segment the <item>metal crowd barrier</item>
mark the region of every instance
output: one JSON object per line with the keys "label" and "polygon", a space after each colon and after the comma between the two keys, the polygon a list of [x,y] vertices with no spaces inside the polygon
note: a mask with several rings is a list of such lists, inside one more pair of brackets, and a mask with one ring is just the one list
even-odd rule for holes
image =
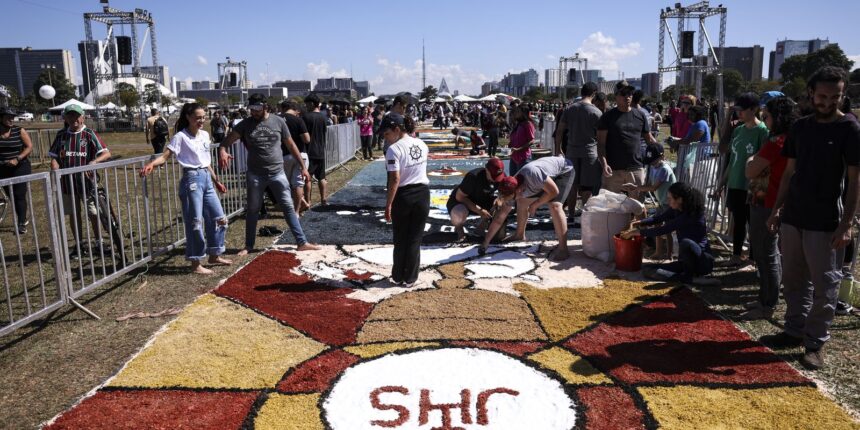
{"label": "metal crowd barrier", "polygon": [[325,156],[325,170],[328,172],[344,164],[355,157],[356,151],[360,150],[360,130],[357,122],[327,126]]}
{"label": "metal crowd barrier", "polygon": [[[152,156],[144,156],[0,180],[0,186],[7,192],[7,211],[0,224],[0,257],[3,261],[4,290],[0,297],[0,337],[66,304],[72,304],[97,317],[77,302],[77,298],[146,264],[156,257],[182,245],[185,241],[181,204],[178,194],[178,185],[182,175],[181,167],[173,158],[146,178],[139,178],[139,171]],[[245,174],[247,163],[247,152],[243,146],[236,144],[231,149],[235,159],[226,170],[215,170],[228,188],[227,195],[219,195],[228,218],[234,218],[243,213],[246,200]],[[25,235],[17,232],[18,221],[11,185],[26,184],[29,226]],[[212,145],[213,165],[217,165],[217,145]]]}
{"label": "metal crowd barrier", "polygon": [[536,143],[539,148],[554,151],[554,140],[553,133],[556,128],[556,121],[551,114],[547,114],[543,123],[543,128],[537,130],[536,137]]}
{"label": "metal crowd barrier", "polygon": [[27,132],[31,140],[33,147],[33,149],[29,157],[32,163],[38,164],[51,162],[48,153],[51,145],[57,133],[61,129],[29,129],[25,126],[24,128]]}
{"label": "metal crowd barrier", "polygon": [[696,143],[688,145],[680,145],[677,154],[677,162],[675,172],[677,181],[687,182],[694,188],[700,191],[705,198],[707,216],[706,220],[709,230],[717,234],[721,241],[728,228],[729,220],[725,206],[725,195],[718,199],[711,198],[718,186],[718,182],[725,159],[719,152],[719,145],[715,143],[703,144]]}
{"label": "metal crowd barrier", "polygon": [[[58,274],[63,273],[60,259],[54,257],[61,254],[58,226],[54,221],[53,182],[49,173],[38,173],[0,180],[0,185],[6,193],[5,209],[3,219],[0,223],[0,255],[4,285],[3,292],[0,296],[0,337],[67,304],[67,290]],[[20,233],[16,227],[19,223],[12,189],[16,184],[20,190],[22,183],[26,190],[26,211],[29,222],[26,233]]]}

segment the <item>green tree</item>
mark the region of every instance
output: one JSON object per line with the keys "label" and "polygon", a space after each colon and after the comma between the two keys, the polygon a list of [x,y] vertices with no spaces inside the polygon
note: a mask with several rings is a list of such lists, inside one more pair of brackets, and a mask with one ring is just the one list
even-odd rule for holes
{"label": "green tree", "polygon": [[75,87],[65,76],[62,72],[56,69],[43,69],[32,86],[33,92],[38,98],[39,89],[44,85],[50,85],[55,89],[56,94],[53,100],[57,104],[61,104],[75,97]]}
{"label": "green tree", "polygon": [[[730,68],[723,70],[723,91],[725,99],[732,99],[742,92],[747,90],[749,83],[743,79],[743,77],[739,71]],[[704,97],[711,99],[716,98],[717,92],[717,78],[716,74],[708,74],[703,78],[702,87],[702,93]]]}
{"label": "green tree", "polygon": [[119,99],[120,105],[129,108],[137,106],[140,100],[140,95],[134,86],[125,82],[119,82],[114,89]]}
{"label": "green tree", "polygon": [[787,83],[783,87],[781,91],[789,97],[796,99],[805,95],[806,93],[806,79],[800,77],[796,77],[795,79]]}
{"label": "green tree", "polygon": [[522,99],[527,102],[534,102],[538,100],[542,100],[546,99],[546,95],[543,87],[531,87],[526,93],[526,94],[522,96]]}
{"label": "green tree", "polygon": [[161,96],[161,100],[160,104],[162,107],[166,107],[172,104],[174,101],[170,96],[162,94],[164,95]]}
{"label": "green tree", "polygon": [[831,44],[824,48],[815,52],[804,55],[798,55],[790,57],[780,66],[780,72],[783,83],[793,83],[794,79],[800,78],[806,80],[816,71],[822,67],[827,66],[833,66],[842,68],[849,71],[855,63],[848,58],[839,46],[835,44]]}
{"label": "green tree", "polygon": [[860,68],[857,68],[850,73],[849,78],[850,82],[854,84],[860,84]]}
{"label": "green tree", "polygon": [[208,104],[209,104],[209,100],[203,97],[197,97],[195,100],[196,103],[205,109]]}
{"label": "green tree", "polygon": [[[661,94],[661,100],[664,102],[668,102],[676,99],[675,90],[675,84],[668,86],[664,88]],[[695,94],[695,89],[690,86],[681,86],[680,89],[680,94]]]}
{"label": "green tree", "polygon": [[239,103],[240,99],[241,98],[237,95],[235,94],[231,94],[227,96],[227,100],[230,105],[234,105]]}
{"label": "green tree", "polygon": [[429,85],[421,91],[418,98],[421,99],[428,99],[432,100],[436,98],[438,91],[436,88],[431,85]]}
{"label": "green tree", "polygon": [[144,88],[144,103],[151,105],[158,105],[160,100],[159,96],[160,92],[158,89],[157,84],[151,83],[153,84],[146,84]]}

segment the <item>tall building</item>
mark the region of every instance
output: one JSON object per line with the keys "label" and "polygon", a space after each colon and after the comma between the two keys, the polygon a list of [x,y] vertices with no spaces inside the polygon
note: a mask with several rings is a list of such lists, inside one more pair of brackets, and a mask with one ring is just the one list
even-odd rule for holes
{"label": "tall building", "polygon": [[334,89],[341,90],[355,90],[355,83],[352,78],[340,78],[332,77],[330,78],[323,78],[317,79],[317,83],[314,88],[314,91],[330,90]]}
{"label": "tall building", "polygon": [[369,85],[369,81],[354,81],[354,88],[357,93],[357,97],[364,98],[370,95]]}
{"label": "tall building", "polygon": [[638,90],[642,90],[642,79],[640,78],[628,78],[626,79],[628,83],[628,84]]}
{"label": "tall building", "polygon": [[[744,79],[748,81],[761,81],[763,74],[763,64],[764,48],[758,44],[751,47],[727,47],[722,49],[723,61],[723,69],[734,69],[741,73]],[[720,58],[721,48],[714,48],[717,58]]]}
{"label": "tall building", "polygon": [[538,73],[533,69],[526,70],[528,71],[515,74],[507,74],[500,82],[501,92],[514,96],[524,96],[530,89],[539,87],[539,80]]}
{"label": "tall building", "polygon": [[562,70],[558,69],[545,69],[545,75],[544,84],[548,93],[554,93],[558,92],[558,88],[564,86],[565,74]]}
{"label": "tall building", "polygon": [[216,83],[211,81],[193,81],[191,84],[191,89],[194,90],[211,90],[216,89]]}
{"label": "tall building", "polygon": [[76,81],[74,64],[71,51],[59,49],[34,49],[27,47],[25,48],[0,48],[0,84],[16,91],[19,95],[24,96],[33,93],[33,85],[45,68],[51,68],[64,76],[72,83]]}
{"label": "tall building", "polygon": [[646,97],[651,97],[660,94],[660,85],[658,79],[658,73],[654,72],[650,72],[641,75],[641,88]]}
{"label": "tall building", "polygon": [[290,96],[295,96],[304,97],[308,95],[311,91],[311,82],[308,80],[285,80],[283,81],[275,82],[272,87],[281,88],[287,88],[289,92]]}
{"label": "tall building", "polygon": [[769,69],[769,80],[777,80],[781,79],[780,67],[784,63],[786,59],[796,55],[803,55],[812,53],[824,48],[830,44],[829,39],[814,39],[812,40],[789,40],[777,41],[775,51],[771,52],[772,59]]}
{"label": "tall building", "polygon": [[[166,87],[170,88],[171,81],[168,66],[158,66],[157,70],[154,66],[141,66],[140,69],[142,73],[144,73],[161,76],[159,80],[157,81]],[[159,75],[159,71],[161,72]]]}
{"label": "tall building", "polygon": [[486,82],[482,84],[481,89],[481,97],[488,96],[491,92],[500,90],[500,82],[496,81],[489,81],[491,82]]}

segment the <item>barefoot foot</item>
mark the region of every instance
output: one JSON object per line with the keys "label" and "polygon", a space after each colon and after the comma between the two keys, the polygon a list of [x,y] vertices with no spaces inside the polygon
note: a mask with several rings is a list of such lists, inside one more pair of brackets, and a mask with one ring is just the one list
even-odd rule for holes
{"label": "barefoot foot", "polygon": [[210,263],[208,264],[219,265],[231,265],[232,261],[228,259],[224,258],[220,256],[214,256],[209,258],[208,262]]}
{"label": "barefoot foot", "polygon": [[248,249],[244,248],[238,252],[237,255],[238,256],[243,256],[248,255],[249,251]]}
{"label": "barefoot foot", "polygon": [[302,245],[298,247],[297,246],[297,251],[305,251],[320,250],[321,248],[320,246],[315,244],[310,243],[306,243]]}
{"label": "barefoot foot", "polygon": [[193,273],[204,275],[210,275],[215,273],[211,270],[206,268],[201,265],[200,262],[195,262],[191,265]]}

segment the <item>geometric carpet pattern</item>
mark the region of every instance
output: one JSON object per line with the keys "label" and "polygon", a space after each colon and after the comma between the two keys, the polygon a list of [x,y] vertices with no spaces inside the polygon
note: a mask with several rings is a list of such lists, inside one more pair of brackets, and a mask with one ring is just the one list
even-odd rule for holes
{"label": "geometric carpet pattern", "polygon": [[47,429],[326,429],[512,429],[501,417],[528,414],[527,404],[550,408],[533,422],[545,429],[858,429],[859,425],[810,381],[755,340],[712,311],[696,295],[685,288],[598,273],[599,285],[578,286],[575,275],[565,287],[545,274],[553,265],[541,257],[542,249],[495,250],[499,258],[484,261],[464,248],[453,249],[459,258],[441,257],[422,267],[421,284],[411,289],[382,285],[387,266],[368,249],[332,247],[319,254],[268,251],[238,271],[216,290],[199,298],[170,323],[111,379],[47,425]]}

